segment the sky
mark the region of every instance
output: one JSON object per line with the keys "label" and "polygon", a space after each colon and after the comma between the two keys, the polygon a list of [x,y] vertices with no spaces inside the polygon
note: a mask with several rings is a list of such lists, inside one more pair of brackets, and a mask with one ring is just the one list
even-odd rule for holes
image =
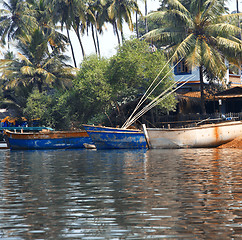
{"label": "sky", "polygon": [[[112,24],[109,24],[103,34],[98,36],[99,37],[101,56],[106,57],[110,57],[116,53],[116,49],[118,45],[117,38],[118,37],[114,36],[113,29],[111,25]],[[83,36],[82,40],[86,55],[94,54],[95,50],[91,34],[88,35],[90,36]],[[82,58],[81,48],[79,44],[74,33],[72,33],[71,38],[72,40],[73,38],[73,44],[75,53],[75,57],[77,62],[78,68],[83,58]],[[160,3],[159,0],[147,0],[148,12],[155,10],[159,7]],[[228,2],[228,6],[230,10],[230,12],[235,11],[236,11],[236,0],[229,0]],[[135,33],[131,33],[128,28],[126,24],[124,22],[124,30],[125,38],[128,39],[133,34]],[[144,14],[144,5],[140,0],[138,3],[140,7],[142,13]],[[242,12],[242,0],[239,0],[239,11]],[[69,54],[72,51],[68,50]],[[71,62],[72,64],[72,59]]]}
{"label": "sky", "polygon": [[[102,35],[99,35],[100,48],[101,56],[106,57],[110,57],[116,53],[116,49],[118,45],[118,41],[116,36],[114,35],[113,28],[111,24],[107,24],[106,27]],[[95,50],[93,41],[91,36],[91,32],[90,32],[89,36],[84,35],[82,38],[83,46],[84,46],[86,55],[95,54]],[[82,59],[82,54],[81,49],[79,43],[76,38],[75,33],[71,33],[71,39],[73,39],[73,43],[75,51],[75,55],[78,66],[81,62],[83,58]],[[147,0],[147,7],[148,12],[155,10],[159,7],[159,0]],[[131,35],[135,35],[128,28],[127,24],[125,22],[124,25],[124,33],[125,39],[129,39]],[[138,3],[142,13],[143,15],[145,10],[144,5],[142,0],[139,0]],[[67,51],[70,52],[72,51]]]}

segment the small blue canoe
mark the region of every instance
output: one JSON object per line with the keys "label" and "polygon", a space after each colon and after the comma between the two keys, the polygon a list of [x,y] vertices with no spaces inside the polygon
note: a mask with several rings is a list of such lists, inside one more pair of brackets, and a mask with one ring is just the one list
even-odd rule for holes
{"label": "small blue canoe", "polygon": [[7,143],[8,148],[15,150],[28,150],[51,149],[66,149],[81,148],[85,148],[85,144],[93,144],[93,143],[87,132],[83,130],[75,131],[51,131],[31,132],[25,133],[27,132],[20,133],[14,132],[7,130],[4,131],[4,136]]}
{"label": "small blue canoe", "polygon": [[84,129],[85,129],[92,140],[97,149],[146,149],[147,147],[146,139],[144,134],[142,131],[138,130],[131,129],[113,128],[99,126],[83,125]]}

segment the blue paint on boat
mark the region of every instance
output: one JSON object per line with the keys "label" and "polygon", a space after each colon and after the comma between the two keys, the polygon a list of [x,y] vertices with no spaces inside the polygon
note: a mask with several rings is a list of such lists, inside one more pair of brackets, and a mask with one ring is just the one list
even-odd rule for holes
{"label": "blue paint on boat", "polygon": [[138,130],[131,130],[114,128],[110,128],[110,129],[106,131],[107,127],[105,127],[105,130],[103,129],[99,131],[95,130],[91,130],[84,125],[83,126],[91,138],[95,145],[97,149],[146,149],[147,145],[145,136],[143,132]]}
{"label": "blue paint on boat", "polygon": [[86,131],[69,131],[64,132],[60,131],[40,132],[36,133],[17,133],[6,130],[5,129],[4,134],[7,144],[10,149],[17,150],[28,150],[51,149],[66,149],[81,148],[85,148],[84,144],[93,144],[92,140],[89,136]]}
{"label": "blue paint on boat", "polygon": [[91,138],[87,137],[81,137],[79,138],[72,138],[52,139],[14,139],[10,138],[8,139],[9,143],[10,149],[16,150],[25,149],[33,149],[37,150],[46,149],[63,149],[84,148],[84,143],[93,144]]}
{"label": "blue paint on boat", "polygon": [[140,132],[140,130],[136,129],[132,129],[116,128],[111,127],[99,126],[89,125],[83,124],[83,128],[84,127],[86,131],[108,131],[123,132]]}

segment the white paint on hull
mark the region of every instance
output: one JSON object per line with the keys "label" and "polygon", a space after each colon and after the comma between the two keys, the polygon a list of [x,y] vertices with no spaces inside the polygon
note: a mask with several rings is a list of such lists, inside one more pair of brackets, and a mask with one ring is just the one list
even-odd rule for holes
{"label": "white paint on hull", "polygon": [[150,143],[150,148],[192,148],[211,147],[215,147],[233,140],[234,139],[239,136],[242,136],[242,121],[234,121],[232,122],[228,122],[213,124],[208,124],[196,127],[188,128],[176,128],[172,129],[154,128],[147,128],[147,132],[149,137]]}

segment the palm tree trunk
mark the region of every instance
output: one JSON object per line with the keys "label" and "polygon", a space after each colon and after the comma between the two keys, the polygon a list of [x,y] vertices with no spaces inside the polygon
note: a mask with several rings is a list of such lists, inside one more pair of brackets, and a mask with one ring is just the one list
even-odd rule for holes
{"label": "palm tree trunk", "polygon": [[37,81],[37,86],[39,93],[42,93],[42,81]]}
{"label": "palm tree trunk", "polygon": [[[148,33],[148,27],[147,18],[145,18],[145,32]],[[145,16],[147,16],[147,0],[145,0]]]}
{"label": "palm tree trunk", "polygon": [[115,32],[117,36],[119,46],[120,44],[120,39],[118,31],[116,22],[114,22],[113,27],[114,25]]}
{"label": "palm tree trunk", "polygon": [[136,32],[137,38],[139,38],[139,34],[138,23],[138,13],[136,11]]}
{"label": "palm tree trunk", "polygon": [[[238,14],[239,12],[239,4],[238,0],[236,0],[236,10]],[[238,17],[238,26],[240,29],[240,17]],[[241,30],[240,33],[240,37],[239,37],[241,40]]]}
{"label": "palm tree trunk", "polygon": [[92,34],[92,36],[94,44],[96,54],[98,54],[96,41],[95,38],[94,31],[93,24],[91,24]]}
{"label": "palm tree trunk", "polygon": [[100,47],[98,35],[97,26],[96,21],[95,23],[95,28],[96,36],[97,46],[99,57],[100,55]]}
{"label": "palm tree trunk", "polygon": [[74,54],[73,46],[70,38],[69,31],[68,27],[66,25],[67,32],[68,40],[70,44],[72,55],[73,60],[75,68],[77,68],[77,66]]}
{"label": "palm tree trunk", "polygon": [[81,39],[79,31],[79,25],[76,25],[76,27],[74,29],[75,32],[79,41],[80,46],[82,51],[83,58],[85,58],[85,53]]}
{"label": "palm tree trunk", "polygon": [[125,39],[124,40],[124,36],[123,29],[121,29],[121,35],[122,43],[123,43]]}
{"label": "palm tree trunk", "polygon": [[201,101],[201,108],[202,114],[206,114],[205,101],[204,92],[204,88],[203,73],[203,67],[202,64],[199,68],[200,80],[200,85]]}

